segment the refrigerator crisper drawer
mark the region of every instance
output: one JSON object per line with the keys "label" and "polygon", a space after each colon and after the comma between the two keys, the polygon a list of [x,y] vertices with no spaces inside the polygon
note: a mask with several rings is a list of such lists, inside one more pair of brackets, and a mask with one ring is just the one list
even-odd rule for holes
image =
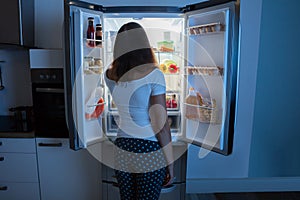
{"label": "refrigerator crisper drawer", "polygon": [[[119,118],[119,117],[117,113],[108,113],[107,116],[107,121],[106,119],[107,124],[106,124],[107,129],[106,134],[109,136],[115,136],[117,132],[118,128],[117,122],[116,122]],[[172,133],[179,133],[180,131],[181,116],[180,114],[175,112],[173,113],[169,112],[171,113],[168,113],[168,122],[170,126],[171,132]]]}
{"label": "refrigerator crisper drawer", "polygon": [[[161,192],[159,199],[160,200],[171,200],[169,199],[184,200],[185,198],[185,189],[186,185],[185,183],[182,183],[178,184],[173,184],[168,187],[162,189]],[[116,183],[104,183],[103,186],[104,187],[106,192],[103,193],[103,199],[106,200],[120,200],[119,189]]]}

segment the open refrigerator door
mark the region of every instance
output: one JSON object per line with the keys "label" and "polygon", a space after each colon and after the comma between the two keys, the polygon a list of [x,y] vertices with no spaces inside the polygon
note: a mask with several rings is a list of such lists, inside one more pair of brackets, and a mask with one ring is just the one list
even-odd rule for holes
{"label": "open refrigerator door", "polygon": [[85,8],[85,4],[81,5],[76,5],[70,4],[68,8],[69,10],[69,23],[67,24],[69,29],[67,37],[68,38],[69,46],[67,52],[69,59],[66,63],[70,66],[65,68],[67,81],[66,82],[68,106],[68,121],[69,129],[73,127],[73,134],[70,130],[71,148],[75,149],[86,148],[91,145],[96,143],[102,141],[104,135],[102,125],[103,115],[105,108],[105,102],[104,93],[105,91],[102,73],[103,73],[103,50],[102,52],[103,41],[101,35],[94,29],[100,27],[102,30],[102,12]]}
{"label": "open refrigerator door", "polygon": [[184,74],[185,84],[185,97],[183,109],[183,140],[195,145],[202,147],[199,153],[199,157],[204,157],[210,150],[225,155],[230,155],[234,121],[236,71],[237,33],[235,9],[235,1],[224,4],[202,9],[196,7],[192,11],[186,12],[187,26],[187,61]]}

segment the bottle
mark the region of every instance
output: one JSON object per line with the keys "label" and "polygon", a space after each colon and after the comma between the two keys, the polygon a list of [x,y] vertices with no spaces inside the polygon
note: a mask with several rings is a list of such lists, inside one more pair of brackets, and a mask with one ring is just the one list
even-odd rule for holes
{"label": "bottle", "polygon": [[102,25],[100,24],[96,24],[96,46],[101,46],[102,44]]}
{"label": "bottle", "polygon": [[88,41],[87,42],[88,46],[93,47],[95,47],[95,33],[94,24],[93,26],[94,19],[93,17],[89,17],[88,20],[87,36]]}
{"label": "bottle", "polygon": [[186,106],[186,115],[185,113],[186,118],[194,120],[199,120],[199,106],[203,106],[204,103],[203,100],[202,96],[191,87],[189,90],[189,93],[185,100]]}

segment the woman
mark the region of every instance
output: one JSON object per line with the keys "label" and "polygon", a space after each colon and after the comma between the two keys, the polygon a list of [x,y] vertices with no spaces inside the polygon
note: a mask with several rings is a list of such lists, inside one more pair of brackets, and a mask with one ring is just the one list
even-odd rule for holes
{"label": "woman", "polygon": [[119,128],[117,138],[114,143],[117,147],[116,158],[116,175],[120,190],[121,199],[139,200],[152,199],[158,199],[162,186],[166,186],[171,184],[173,180],[173,159],[170,128],[167,122],[166,103],[166,99],[165,95],[166,91],[164,76],[161,71],[157,68],[157,63],[153,52],[150,46],[145,30],[137,23],[131,22],[124,25],[119,29],[115,42],[113,56],[114,59],[111,68],[105,72],[105,81],[109,89],[113,99],[118,109],[119,119],[117,122]]}

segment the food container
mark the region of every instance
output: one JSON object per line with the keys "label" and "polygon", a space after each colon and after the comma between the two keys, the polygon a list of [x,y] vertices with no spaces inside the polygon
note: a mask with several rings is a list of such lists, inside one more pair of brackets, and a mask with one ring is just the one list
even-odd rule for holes
{"label": "food container", "polygon": [[98,58],[95,58],[94,61],[94,65],[102,67],[103,65],[102,59]]}
{"label": "food container", "polygon": [[157,44],[159,51],[166,52],[173,52],[174,50],[174,41],[168,41],[164,40],[166,41],[161,41],[157,43]]}
{"label": "food container", "polygon": [[214,25],[214,28],[216,32],[224,31],[225,26],[223,24],[219,23],[218,23]]}
{"label": "food container", "polygon": [[191,27],[190,29],[189,27],[189,31],[190,35],[194,35],[195,34],[194,30],[195,29]]}
{"label": "food container", "polygon": [[212,32],[211,26],[205,26],[205,32],[207,33]]}
{"label": "food container", "polygon": [[186,103],[184,103],[185,115],[186,118],[191,120],[198,121],[204,123],[218,123],[218,111],[216,107],[216,103],[214,99],[212,101],[208,101],[206,98],[204,102],[204,105],[198,105]]}
{"label": "food container", "polygon": [[196,27],[194,28],[195,34],[200,34],[200,29],[202,28],[198,27]]}
{"label": "food container", "polygon": [[84,69],[88,69],[90,67],[88,66],[93,66],[94,64],[94,58],[92,57],[84,57]]}

